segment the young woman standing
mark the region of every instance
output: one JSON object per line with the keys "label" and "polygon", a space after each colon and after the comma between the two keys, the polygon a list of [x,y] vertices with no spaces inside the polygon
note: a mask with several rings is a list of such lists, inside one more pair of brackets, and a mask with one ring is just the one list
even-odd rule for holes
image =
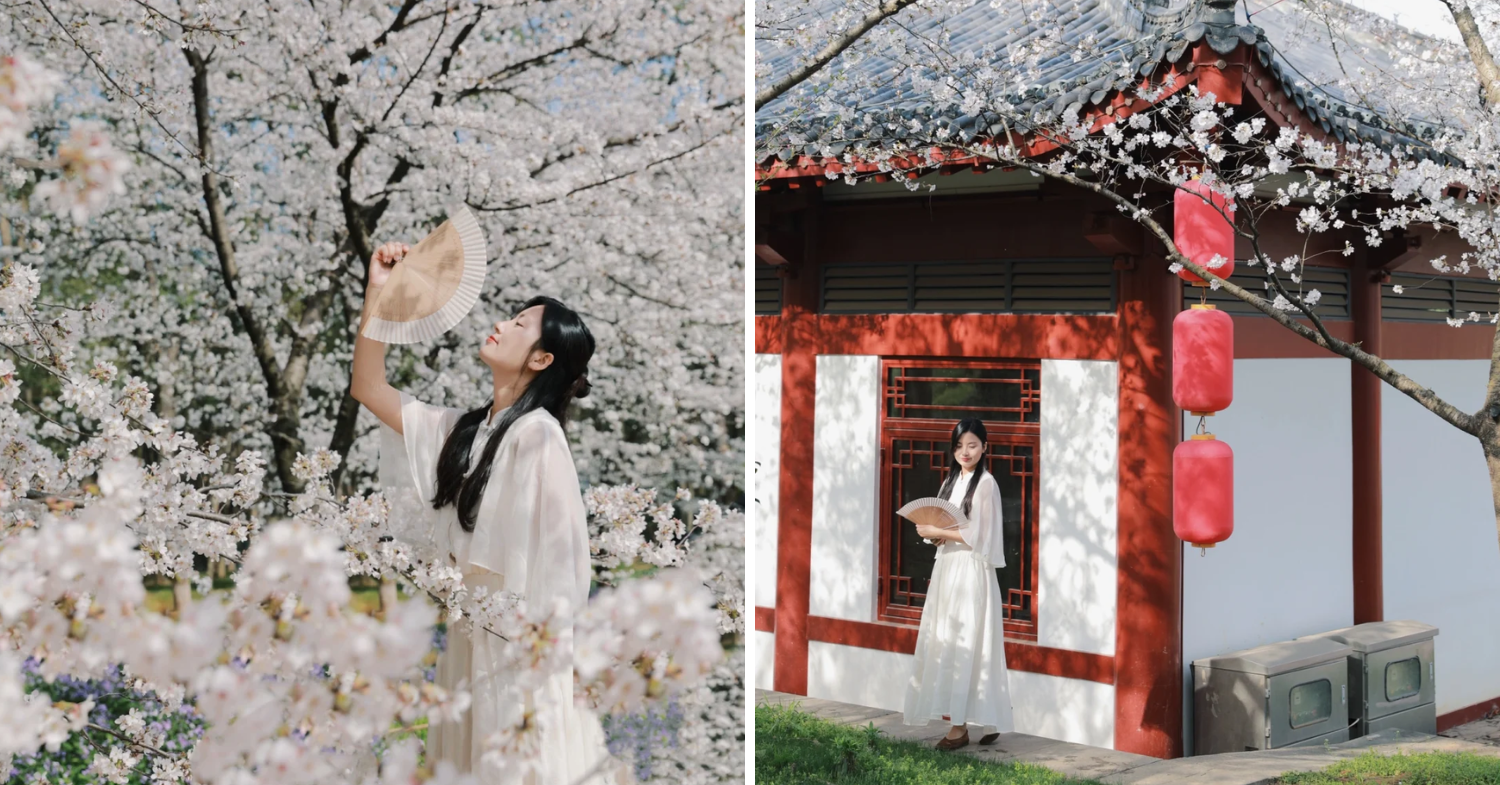
{"label": "young woman standing", "polygon": [[999,733],[1014,730],[1003,641],[1004,634],[1003,599],[995,569],[1004,567],[1003,522],[999,484],[985,467],[987,433],[981,420],[965,419],[952,432],[953,462],[938,497],[947,499],[964,512],[967,522],[953,530],[918,524],[918,534],[939,544],[919,628],[913,670],[904,701],[904,724],[925,725],[936,719],[951,722],[950,732],[936,746],[947,751],[969,744],[967,724],[984,726],[981,744],[993,744]]}
{"label": "young woman standing", "polygon": [[[587,603],[591,569],[586,519],[577,474],[563,428],[569,402],[588,393],[587,366],[596,346],[580,316],[552,298],[537,297],[511,318],[496,322],[477,347],[478,357],[493,373],[493,397],[489,403],[469,411],[427,405],[386,383],[383,345],[359,334],[354,351],[352,395],[383,422],[382,484],[413,488],[427,506],[426,524],[470,587],[521,594],[530,608],[550,609],[559,598],[576,611]],[[448,646],[438,662],[437,682],[448,689],[465,684],[474,702],[459,723],[433,725],[428,732],[427,763],[447,761],[487,785],[575,785],[603,766],[607,752],[599,719],[574,703],[572,670],[552,675],[538,688],[521,690],[502,664],[501,641],[488,631],[449,626]],[[366,308],[409,248],[391,242],[377,250],[371,262]],[[518,749],[508,755],[486,756],[487,743],[499,730],[527,728],[512,744],[525,750],[529,765],[518,766]],[[613,782],[612,772],[588,778],[588,785]]]}

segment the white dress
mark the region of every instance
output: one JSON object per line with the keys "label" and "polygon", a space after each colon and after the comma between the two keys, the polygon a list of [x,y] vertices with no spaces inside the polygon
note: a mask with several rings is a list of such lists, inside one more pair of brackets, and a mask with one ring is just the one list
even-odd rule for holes
{"label": "white dress", "polygon": [[[471,534],[462,530],[454,505],[432,510],[438,459],[446,437],[464,410],[429,406],[401,392],[402,435],[382,425],[381,486],[407,496],[407,504],[392,506],[417,519],[400,522],[399,528],[429,534],[437,553],[446,552],[468,585],[521,593],[531,607],[549,608],[553,597],[564,597],[576,611],[587,603],[591,572],[586,516],[574,463],[561,425],[545,410],[531,411],[514,422],[497,449]],[[474,701],[461,722],[432,724],[427,735],[427,765],[450,760],[461,772],[474,773],[483,785],[576,785],[608,755],[601,726],[594,714],[575,705],[572,672],[556,674],[540,688],[523,693],[507,689],[510,680],[499,660],[500,640],[487,632],[466,633],[462,625],[449,625],[447,647],[438,660],[436,681],[449,689],[465,681]],[[534,771],[523,773],[513,766],[499,767],[482,760],[485,739],[500,729],[518,724],[527,710],[535,712],[541,746]],[[498,416],[482,423],[471,450],[471,472]],[[613,766],[605,764],[603,772],[587,780],[587,785],[614,783]]]}
{"label": "white dress", "polygon": [[[947,716],[952,725],[974,724],[984,726],[985,732],[1012,732],[1013,720],[1003,642],[1004,634],[1002,596],[995,568],[1004,567],[1003,526],[1000,491],[995,478],[986,471],[975,491],[968,523],[960,527],[961,541],[945,540],[938,548],[921,619],[912,672],[904,700],[904,724],[924,725]],[[955,484],[948,499],[961,509],[971,474],[965,473]]]}

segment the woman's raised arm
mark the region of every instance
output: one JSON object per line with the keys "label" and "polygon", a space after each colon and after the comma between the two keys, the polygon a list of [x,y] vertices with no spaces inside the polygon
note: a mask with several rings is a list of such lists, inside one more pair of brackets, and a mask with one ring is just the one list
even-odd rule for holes
{"label": "woman's raised arm", "polygon": [[371,304],[378,295],[393,267],[410,251],[407,245],[400,243],[387,243],[378,248],[370,262],[369,279],[352,361],[351,396],[372,412],[385,424],[398,433],[402,433],[401,394],[387,382],[384,360],[385,344],[363,336],[363,329],[369,317]]}

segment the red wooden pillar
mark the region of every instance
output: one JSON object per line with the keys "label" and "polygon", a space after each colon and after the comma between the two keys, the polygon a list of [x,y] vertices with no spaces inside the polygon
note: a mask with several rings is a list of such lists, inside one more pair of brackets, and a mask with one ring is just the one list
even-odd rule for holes
{"label": "red wooden pillar", "polygon": [[[1351,361],[1352,471],[1352,497],[1353,619],[1356,624],[1383,620],[1383,528],[1381,431],[1382,423],[1382,380],[1363,367]],[[1373,268],[1367,252],[1356,253],[1350,272],[1350,300],[1354,339],[1366,351],[1380,357],[1382,353],[1381,271]]]}
{"label": "red wooden pillar", "polygon": [[775,634],[774,687],[775,691],[803,695],[807,694],[812,485],[814,456],[812,436],[815,422],[816,357],[818,342],[817,305],[817,236],[820,190],[812,190],[809,206],[803,211],[803,261],[789,270],[783,284],[782,337],[781,440]]}
{"label": "red wooden pillar", "polygon": [[1171,399],[1171,320],[1183,303],[1180,279],[1169,273],[1159,247],[1152,248],[1134,269],[1120,273],[1119,321],[1121,354],[1119,361],[1118,578],[1115,677],[1115,749],[1162,758],[1182,755],[1181,565],[1182,547],[1172,529],[1172,451],[1180,435],[1180,413]]}

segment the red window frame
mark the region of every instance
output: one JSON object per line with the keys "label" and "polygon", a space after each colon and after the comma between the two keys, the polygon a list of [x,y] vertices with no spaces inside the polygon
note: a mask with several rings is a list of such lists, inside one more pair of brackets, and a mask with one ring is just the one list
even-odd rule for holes
{"label": "red window frame", "polygon": [[[1024,422],[1024,414],[1040,407],[1040,361],[941,360],[917,358],[884,358],[881,369],[882,389],[879,422],[880,442],[878,618],[882,621],[913,625],[920,624],[922,608],[891,601],[896,596],[921,595],[907,589],[911,579],[901,574],[898,522],[894,513],[901,503],[898,494],[895,459],[895,442],[899,440],[935,441],[945,457],[948,443],[957,420],[924,416],[892,417],[891,410],[921,415],[920,407],[907,405],[900,389],[890,384],[892,368],[1020,369],[1036,371],[1036,383],[1023,386],[1021,408],[1007,411],[945,405],[943,409],[982,412],[990,448],[1002,445],[1028,447],[1033,455],[1030,476],[1023,475],[1022,532],[1021,555],[1025,562],[1020,573],[1030,581],[1017,588],[1001,587],[1005,595],[1005,634],[1007,638],[1037,641],[1038,521],[1039,512],[1040,422]],[[1012,620],[1011,611],[1020,608],[1029,598],[1030,618]],[[944,377],[945,382],[986,381],[969,377]],[[946,477],[947,461],[938,456],[939,471]],[[992,463],[1005,458],[990,452],[987,459]],[[995,420],[991,416],[1004,416],[1013,412],[1015,419]]]}

